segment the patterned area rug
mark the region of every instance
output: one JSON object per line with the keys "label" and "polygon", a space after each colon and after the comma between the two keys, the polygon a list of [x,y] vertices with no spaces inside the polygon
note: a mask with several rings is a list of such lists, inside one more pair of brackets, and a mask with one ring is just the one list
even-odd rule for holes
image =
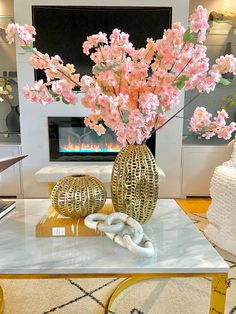
{"label": "patterned area rug", "polygon": [[[73,314],[100,314],[104,313],[104,309],[108,298],[117,285],[124,279],[110,278],[104,279],[78,279],[26,280],[0,280],[0,283],[5,292],[5,314],[46,314],[50,313]],[[111,314],[196,314],[205,314],[209,312],[210,289],[210,280],[207,278],[198,278],[194,279],[158,279],[145,281],[134,286],[128,289],[118,297],[112,308]],[[226,308],[226,314],[236,314],[236,257],[216,247],[215,247],[228,263],[231,269],[229,275]],[[202,231],[207,221],[204,215],[190,214],[193,223]]]}

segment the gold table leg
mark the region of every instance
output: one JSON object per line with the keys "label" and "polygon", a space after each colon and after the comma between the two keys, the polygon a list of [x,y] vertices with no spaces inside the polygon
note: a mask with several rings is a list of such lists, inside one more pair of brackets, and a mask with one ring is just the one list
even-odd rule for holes
{"label": "gold table leg", "polygon": [[0,314],[3,314],[4,304],[4,299],[3,290],[1,286],[0,287]]}
{"label": "gold table leg", "polygon": [[148,279],[161,278],[169,278],[180,277],[181,278],[212,277],[211,298],[209,314],[224,314],[225,312],[226,291],[227,287],[227,274],[160,274],[152,276],[148,275],[140,277],[137,276],[128,278],[123,281],[117,286],[108,300],[105,311],[105,314],[107,314],[111,311],[111,307],[115,300],[124,290],[133,285],[137,283]]}
{"label": "gold table leg", "polygon": [[121,293],[126,289],[131,286],[141,281],[146,280],[146,278],[128,278],[124,280],[117,286],[108,300],[105,310],[105,314],[108,314],[111,309],[112,304],[119,295]]}
{"label": "gold table leg", "polygon": [[221,274],[213,276],[212,281],[211,294],[211,298],[210,309],[209,314],[224,314],[225,312],[226,291],[227,287],[227,274]]}

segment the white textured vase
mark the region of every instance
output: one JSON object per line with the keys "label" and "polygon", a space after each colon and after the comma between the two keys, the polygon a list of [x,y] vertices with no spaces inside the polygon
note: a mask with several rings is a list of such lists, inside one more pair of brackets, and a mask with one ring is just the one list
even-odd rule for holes
{"label": "white textured vase", "polygon": [[230,160],[224,163],[220,166],[216,167],[211,181],[210,192],[212,202],[208,210],[207,218],[209,222],[204,231],[207,237],[210,241],[214,243],[221,248],[231,253],[236,255],[236,140],[233,146],[233,151]]}

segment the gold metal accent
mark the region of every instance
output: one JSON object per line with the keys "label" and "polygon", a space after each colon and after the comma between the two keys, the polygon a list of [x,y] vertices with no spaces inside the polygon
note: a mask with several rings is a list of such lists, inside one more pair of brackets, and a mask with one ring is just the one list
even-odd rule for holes
{"label": "gold metal accent", "polygon": [[227,275],[225,274],[221,274],[219,275],[215,275],[212,280],[211,295],[210,312],[208,313],[213,314],[224,314],[226,297],[227,281]]}
{"label": "gold metal accent", "polygon": [[130,218],[128,215],[127,218],[126,218],[124,223],[127,224],[128,224],[128,221]]}
{"label": "gold metal accent", "polygon": [[126,236],[130,235],[127,233],[123,233],[122,238],[125,236]]}
{"label": "gold metal accent", "polygon": [[[127,278],[119,284],[113,292],[108,300],[105,312],[105,314],[109,312],[114,301],[119,295],[122,292],[127,288],[141,281],[150,279],[159,278],[201,278],[205,277],[212,278],[211,300],[209,314],[224,314],[225,312],[226,289],[227,285],[227,273],[161,273],[139,274],[135,273],[131,274],[122,273],[112,274],[102,274],[104,273],[96,274],[73,274],[67,273],[69,274],[0,274],[0,278],[5,279],[41,279],[64,278],[109,278],[113,277],[122,278]],[[3,291],[0,285],[0,314],[2,314],[1,309],[3,312]]]}
{"label": "gold metal accent", "polygon": [[49,182],[48,185],[48,196],[51,197],[52,191],[55,185],[55,182]]}
{"label": "gold metal accent", "polygon": [[97,233],[101,231],[98,229],[99,225],[99,223],[100,225],[102,221],[98,221],[96,224],[95,232]]}
{"label": "gold metal accent", "polygon": [[113,206],[115,211],[122,212],[133,218],[142,224],[148,221],[155,209],[158,196],[158,174],[154,157],[149,149],[146,145],[128,145],[123,147],[117,156],[113,167],[111,183],[111,193]]}
{"label": "gold metal accent", "polygon": [[106,199],[106,193],[105,186],[96,177],[84,175],[76,175],[72,176],[68,176],[60,179],[54,187],[51,196],[51,202],[56,211],[65,216],[76,218],[84,217],[90,214],[98,211],[102,208],[105,203]]}
{"label": "gold metal accent", "polygon": [[143,243],[144,246],[147,242],[152,242],[150,240],[145,240]]}
{"label": "gold metal accent", "polygon": [[212,278],[219,275],[228,275],[224,273],[177,273],[179,274],[173,273],[118,273],[97,273],[83,274],[69,273],[63,274],[59,273],[49,274],[36,273],[34,274],[0,274],[0,279],[39,279],[72,278],[108,278],[112,277],[123,278],[141,278],[144,280],[154,278],[183,278],[194,277],[198,278],[207,277]]}
{"label": "gold metal accent", "polygon": [[112,241],[115,241],[115,239],[118,235],[119,234],[114,234],[113,239],[112,237]]}
{"label": "gold metal accent", "polygon": [[108,300],[105,311],[105,314],[110,313],[112,305],[117,297],[126,289],[131,286],[137,283],[148,279],[161,278],[170,278],[175,277],[179,278],[196,277],[208,277],[212,278],[211,302],[210,307],[209,314],[224,314],[225,312],[226,291],[227,285],[227,273],[219,274],[206,273],[204,274],[193,274],[195,273],[187,274],[183,273],[175,274],[165,274],[159,273],[161,274],[152,274],[154,275],[146,274],[140,274],[136,277],[127,278],[123,281],[117,286]]}
{"label": "gold metal accent", "polygon": [[4,306],[4,296],[2,287],[0,285],[0,314],[3,314]]}
{"label": "gold metal accent", "polygon": [[124,290],[137,283],[141,281],[146,280],[142,278],[127,278],[121,282],[115,289],[110,297],[107,302],[107,304],[105,308],[105,314],[107,314],[111,312],[111,307],[115,300]]}

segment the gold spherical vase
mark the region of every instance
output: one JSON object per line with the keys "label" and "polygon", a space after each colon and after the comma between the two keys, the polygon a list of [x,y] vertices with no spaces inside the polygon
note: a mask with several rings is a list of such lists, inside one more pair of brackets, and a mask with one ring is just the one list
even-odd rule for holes
{"label": "gold spherical vase", "polygon": [[120,151],[115,160],[112,173],[111,184],[111,193],[113,206],[115,211],[122,212],[137,220],[139,223],[144,224],[149,220],[155,209],[158,197],[158,174],[154,157],[149,149],[146,145],[127,145]]}
{"label": "gold spherical vase", "polygon": [[106,199],[106,191],[104,186],[102,182],[95,177],[86,175],[71,175],[73,176],[68,176],[61,179],[57,182],[52,191],[51,198],[51,203],[55,210],[59,213],[65,216],[69,217],[76,218],[76,219],[85,217],[90,214],[98,211],[102,208],[105,203]]}

